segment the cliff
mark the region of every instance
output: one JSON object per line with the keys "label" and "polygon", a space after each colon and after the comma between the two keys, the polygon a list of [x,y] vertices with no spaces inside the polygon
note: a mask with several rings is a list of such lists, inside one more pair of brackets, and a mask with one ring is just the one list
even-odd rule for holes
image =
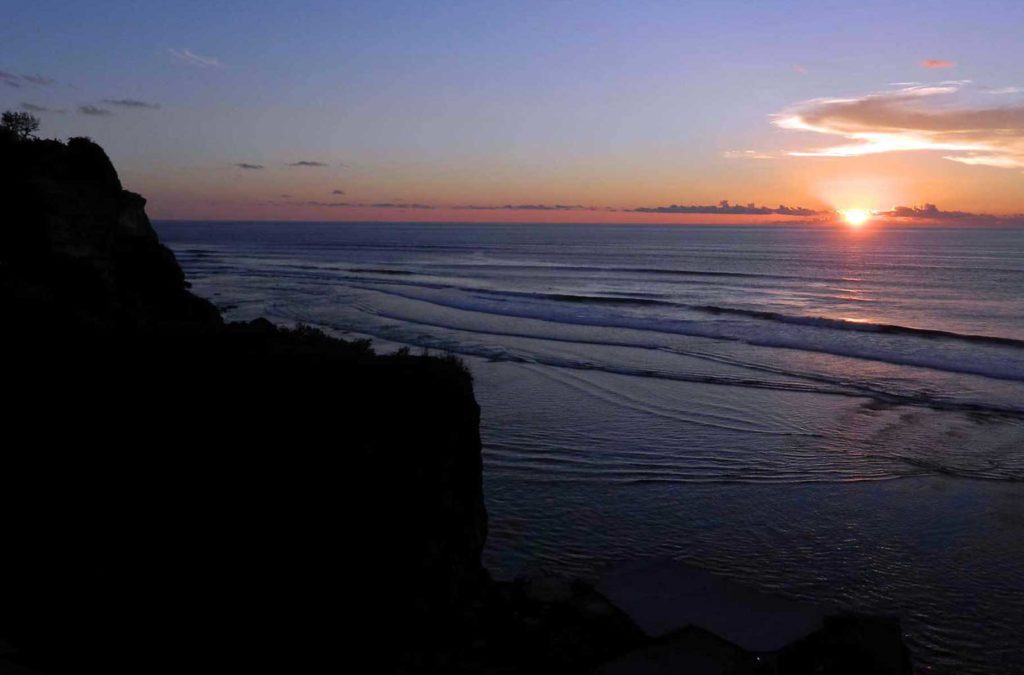
{"label": "cliff", "polygon": [[89,140],[19,141],[0,137],[0,200],[6,213],[0,229],[0,304],[6,397],[2,507],[5,552],[0,558],[0,640],[16,649],[5,658],[42,672],[216,670],[312,667],[376,645],[381,664],[421,658],[423,637],[457,634],[490,582],[479,561],[487,526],[481,486],[479,414],[469,373],[456,360],[410,355],[376,356],[366,343],[339,341],[312,329],[283,330],[264,321],[228,325],[210,303],[191,294],[171,251],[161,245],[144,212],[145,199],[124,189],[103,150]]}
{"label": "cliff", "polygon": [[[305,327],[285,331],[266,322],[226,323],[210,303],[192,294],[171,252],[161,245],[144,212],[145,199],[124,189],[103,149],[85,138],[57,141],[15,140],[0,133],[0,297],[5,439],[0,490],[4,550],[0,560],[0,673],[321,672],[325,671],[477,673],[588,672],[663,672],[677,663],[699,663],[710,672],[767,672],[765,656],[692,626],[653,640],[601,594],[580,581],[545,577],[495,584],[480,564],[488,526],[481,485],[479,414],[469,373],[457,359],[404,354],[376,355],[367,342],[345,342]],[[837,620],[771,656],[778,672],[905,672],[906,660],[898,625],[864,618]]]}
{"label": "cliff", "polygon": [[169,250],[161,245],[144,211],[145,199],[122,188],[116,172],[102,149],[87,139],[75,138],[65,144],[54,141],[14,141],[0,138],[0,202],[4,207],[4,224],[0,231],[0,307],[12,322],[82,324],[80,329],[109,334],[145,331],[179,331],[220,326],[220,317],[211,304],[187,292],[183,273]]}

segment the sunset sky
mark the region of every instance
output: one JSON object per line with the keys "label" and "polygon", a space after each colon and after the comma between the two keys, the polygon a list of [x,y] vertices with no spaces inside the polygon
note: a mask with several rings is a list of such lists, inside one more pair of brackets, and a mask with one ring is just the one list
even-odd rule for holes
{"label": "sunset sky", "polygon": [[[42,119],[41,137],[91,136],[108,150],[126,187],[147,196],[153,218],[227,219],[640,222],[726,222],[822,219],[778,210],[779,205],[815,211],[870,209],[915,222],[998,222],[970,214],[1024,214],[1024,1],[981,2],[641,2],[331,2],[257,3],[250,2],[105,2],[101,9],[78,2],[10,3],[0,26],[0,108],[30,111]],[[773,210],[753,217],[730,204],[752,204]],[[729,208],[701,209],[724,200]]]}

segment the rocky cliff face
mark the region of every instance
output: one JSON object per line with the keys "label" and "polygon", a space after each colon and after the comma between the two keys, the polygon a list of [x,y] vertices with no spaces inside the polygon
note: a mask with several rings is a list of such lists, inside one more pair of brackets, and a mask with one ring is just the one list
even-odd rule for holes
{"label": "rocky cliff face", "polygon": [[[494,584],[479,562],[488,528],[481,485],[479,414],[469,374],[457,360],[423,356],[374,354],[367,343],[338,341],[311,329],[283,330],[263,321],[226,325],[211,304],[189,293],[181,269],[149,225],[142,198],[124,190],[103,150],[88,140],[15,142],[0,135],[0,299],[4,442],[0,479],[3,549],[0,560],[0,673],[254,673],[311,672],[580,673],[635,648],[625,662],[664,672],[677,645],[652,644],[625,614],[584,583],[549,577]],[[903,672],[897,648],[894,669],[854,667],[865,623],[839,624],[782,654],[790,665],[778,672]],[[734,672],[764,672],[758,658],[729,647],[745,665]]]}
{"label": "rocky cliff face", "polygon": [[66,144],[53,141],[14,141],[0,138],[0,201],[4,209],[4,223],[0,231],[0,289],[5,313],[36,322],[72,321],[90,325],[94,332],[193,330],[220,325],[220,317],[211,304],[188,293],[184,277],[171,252],[160,243],[144,211],[145,199],[123,189],[114,168],[101,148],[87,139],[72,139]]}
{"label": "rocky cliff face", "polygon": [[17,650],[5,657],[42,672],[227,672],[337,669],[355,651],[372,651],[381,664],[396,664],[462,633],[489,586],[479,558],[487,534],[480,465],[479,413],[468,372],[455,360],[406,355],[378,356],[365,343],[342,342],[310,329],[282,330],[264,321],[226,325],[209,302],[192,295],[171,252],[160,244],[144,212],[144,198],[124,190],[104,151],[89,140],[16,142],[0,138],[0,311],[5,320],[0,339],[6,394],[3,488],[0,492],[5,551],[0,558],[0,636]]}

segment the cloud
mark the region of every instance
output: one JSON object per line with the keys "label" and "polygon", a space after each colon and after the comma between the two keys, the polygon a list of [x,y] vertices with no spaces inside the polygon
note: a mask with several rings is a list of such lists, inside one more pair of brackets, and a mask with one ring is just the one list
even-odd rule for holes
{"label": "cloud", "polygon": [[326,207],[365,208],[381,208],[404,209],[429,210],[438,208],[432,205],[417,203],[394,202],[376,203],[352,202],[326,202],[310,200],[304,203],[309,206]]}
{"label": "cloud", "polygon": [[128,108],[145,109],[160,109],[160,104],[148,102],[135,99],[103,99],[103,102],[109,104]]}
{"label": "cloud", "polygon": [[451,208],[462,210],[516,210],[539,211],[558,211],[581,210],[593,210],[589,208],[581,205],[565,205],[557,204],[553,205],[535,204],[505,204],[507,205],[495,206],[471,205],[458,205]]}
{"label": "cloud", "polygon": [[[484,211],[507,210],[552,211],[599,210],[594,208],[580,205],[567,205],[521,204],[517,205],[509,204],[497,206],[477,205],[457,205],[449,207],[443,207],[421,203],[413,203],[396,200],[389,202],[327,202],[311,200],[304,202],[305,205],[321,207],[372,208],[406,209],[419,210],[432,210],[440,208],[450,208],[456,210],[479,210]],[[335,190],[335,194],[344,194],[339,190]]]}
{"label": "cloud", "polygon": [[919,65],[924,68],[929,69],[946,69],[955,67],[955,62],[943,59],[926,59],[921,61]]}
{"label": "cloud", "polygon": [[730,159],[775,159],[774,156],[766,153],[754,150],[730,150],[723,153],[723,157]]}
{"label": "cloud", "polygon": [[26,83],[41,86],[47,86],[57,83],[55,79],[50,78],[39,75],[22,75],[20,76],[10,72],[0,71],[0,81],[9,86],[15,88],[20,88]]}
{"label": "cloud", "polygon": [[800,207],[789,207],[781,204],[776,208],[757,206],[752,202],[745,205],[733,205],[727,200],[723,200],[717,205],[676,205],[653,207],[640,207],[629,210],[634,212],[649,213],[698,214],[760,215],[811,216],[825,215],[829,212]]}
{"label": "cloud", "polygon": [[921,206],[896,206],[888,211],[877,213],[878,216],[908,220],[919,220],[931,222],[947,222],[952,221],[965,223],[970,222],[978,224],[1001,225],[1019,225],[1024,224],[1024,214],[1019,214],[1000,216],[992,214],[957,211],[945,211],[940,209],[934,204],[927,203]]}
{"label": "cloud", "polygon": [[1006,168],[1011,169],[1024,168],[1024,158],[994,154],[973,153],[966,156],[944,155],[943,159],[954,161],[964,164],[974,166],[986,166],[998,168]]}
{"label": "cloud", "polygon": [[800,64],[794,64],[791,69],[796,73],[802,75],[806,75],[808,71],[806,67]]}
{"label": "cloud", "polygon": [[56,109],[41,105],[35,104],[28,102],[22,102],[20,105],[21,109],[29,112],[40,113],[50,113],[61,114],[65,112],[63,109]]}
{"label": "cloud", "polygon": [[301,160],[294,162],[290,163],[289,166],[298,167],[323,167],[330,166],[326,163],[315,161]]}
{"label": "cloud", "polygon": [[221,61],[216,58],[197,54],[186,48],[179,49],[173,48],[168,48],[168,52],[177,59],[187,65],[204,68],[219,68],[223,67]]}
{"label": "cloud", "polygon": [[344,191],[339,189],[334,189],[331,194],[340,195],[344,195],[345,193]]}
{"label": "cloud", "polygon": [[114,114],[110,111],[93,105],[80,105],[78,108],[78,112],[82,114],[94,116],[106,116]]}
{"label": "cloud", "polygon": [[950,97],[962,93],[964,84],[951,82],[936,86],[916,86],[844,99],[819,99],[808,101],[775,116],[774,125],[785,129],[806,131],[845,138],[849,143],[818,149],[790,151],[788,155],[808,157],[851,157],[893,152],[918,151],[942,151],[945,159],[971,165],[984,165],[1002,168],[1024,168],[1024,104],[999,107],[949,106]]}
{"label": "cloud", "polygon": [[258,170],[265,169],[263,165],[248,163],[235,163],[234,166],[240,168],[250,170]]}
{"label": "cloud", "polygon": [[993,95],[1010,95],[1024,92],[1023,88],[1015,86],[1006,86],[1008,87],[986,88],[982,89],[987,93]]}
{"label": "cloud", "polygon": [[957,211],[943,211],[933,204],[927,203],[919,207],[895,206],[889,211],[879,214],[890,217],[913,218],[925,218],[935,220],[943,220],[973,218],[979,217],[979,214]]}
{"label": "cloud", "polygon": [[43,76],[36,74],[38,75],[23,75],[22,79],[30,83],[42,86],[47,86],[55,84],[57,80]]}

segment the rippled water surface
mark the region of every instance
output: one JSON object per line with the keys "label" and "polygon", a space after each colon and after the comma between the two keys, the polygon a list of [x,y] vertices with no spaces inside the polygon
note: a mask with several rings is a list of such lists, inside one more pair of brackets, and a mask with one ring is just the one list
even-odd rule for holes
{"label": "rippled water surface", "polygon": [[228,223],[156,223],[198,292],[224,308],[229,318],[311,323],[342,335],[372,338],[381,350],[406,345],[461,353],[472,366],[482,413],[487,501],[492,523],[486,562],[499,576],[543,568],[591,576],[617,561],[656,554],[681,558],[757,586],[834,607],[901,614],[919,668],[939,672],[1016,672],[1024,670],[1024,376],[1024,231],[915,229],[853,233],[842,230],[617,226]]}

